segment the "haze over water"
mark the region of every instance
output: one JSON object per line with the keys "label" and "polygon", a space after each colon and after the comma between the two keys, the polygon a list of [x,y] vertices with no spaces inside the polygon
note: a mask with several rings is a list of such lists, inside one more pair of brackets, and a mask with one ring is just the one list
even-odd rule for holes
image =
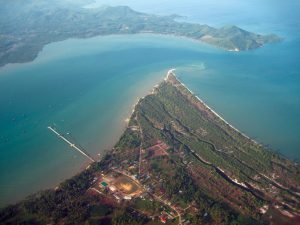
{"label": "haze over water", "polygon": [[[152,13],[165,14],[176,13],[187,16],[186,20],[217,25],[234,24],[255,31],[277,33],[285,38],[285,42],[269,45],[254,51],[238,53],[227,52],[187,39],[155,35],[143,35],[98,37],[82,40],[69,40],[48,45],[34,62],[0,68],[0,203],[5,204],[17,200],[32,192],[42,188],[51,187],[85,167],[88,163],[86,159],[52,134],[46,127],[54,123],[63,133],[70,132],[73,138],[95,157],[106,149],[111,148],[123,131],[125,124],[124,119],[128,117],[137,98],[143,96],[166,75],[167,69],[175,67],[180,79],[227,120],[240,130],[289,157],[300,160],[300,67],[299,60],[300,44],[299,19],[296,15],[295,3],[273,3],[270,9],[271,1],[244,3],[227,5],[208,3],[200,5],[199,1],[188,1],[184,4],[167,1],[144,3],[130,0],[129,5],[138,10]],[[119,1],[124,5],[126,1]]]}

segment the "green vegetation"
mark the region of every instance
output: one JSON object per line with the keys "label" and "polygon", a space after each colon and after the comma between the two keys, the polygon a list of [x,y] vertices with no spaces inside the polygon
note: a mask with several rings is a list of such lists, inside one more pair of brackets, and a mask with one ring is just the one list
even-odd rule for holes
{"label": "green vegetation", "polygon": [[140,146],[140,140],[137,132],[133,131],[129,129],[127,129],[127,130],[121,137],[116,147],[123,149],[124,148],[135,148]]}
{"label": "green vegetation", "polygon": [[241,29],[235,26],[225,27],[218,29],[209,26],[182,22],[177,22],[173,16],[158,16],[137,12],[125,6],[111,7],[103,7],[91,10],[83,8],[75,4],[64,5],[64,3],[59,1],[52,1],[50,5],[48,1],[28,1],[17,0],[13,1],[2,1],[0,11],[0,66],[10,63],[28,62],[34,59],[46,44],[71,38],[86,38],[99,35],[120,34],[153,33],[182,36],[198,40],[228,50],[247,50],[257,48],[267,43],[275,42],[282,40],[274,35],[259,35]]}
{"label": "green vegetation", "polygon": [[151,214],[152,215],[159,215],[159,214],[161,211],[161,206],[162,206],[159,202],[153,201],[151,201],[147,199],[142,199],[139,198],[135,199],[133,203],[133,207],[138,210],[140,210]]}
{"label": "green vegetation", "polygon": [[[300,202],[299,192],[299,182],[300,166],[280,156],[251,140],[234,129],[213,113],[178,81],[174,75],[170,74],[167,80],[161,83],[154,93],[140,100],[131,116],[128,127],[114,148],[104,158],[101,162],[92,164],[90,168],[62,183],[56,190],[48,190],[32,195],[20,203],[4,208],[0,213],[0,223],[5,225],[12,224],[110,224],[114,225],[155,224],[160,224],[158,217],[163,214],[168,214],[169,218],[167,224],[178,224],[180,219],[186,221],[193,225],[209,224],[213,225],[276,224],[294,224],[298,218]],[[122,171],[138,178],[143,190],[142,196],[136,197],[130,200],[117,201],[106,188],[101,194],[92,191],[96,177],[111,170],[117,170]],[[156,148],[164,154],[149,154],[147,150]],[[290,213],[293,217],[283,216],[286,212]],[[268,211],[262,213],[261,208]],[[276,218],[272,220],[274,214]]]}
{"label": "green vegetation", "polygon": [[[213,113],[178,81],[175,76],[169,75],[167,82],[162,82],[156,90],[155,94],[149,95],[140,101],[135,113],[144,133],[143,146],[152,146],[157,140],[161,140],[174,148],[169,151],[172,155],[167,159],[152,159],[150,164],[151,172],[164,181],[161,186],[165,189],[167,195],[173,202],[188,203],[196,201],[198,206],[203,205],[204,199],[210,199],[210,204],[204,204],[203,210],[210,211],[211,204],[219,202],[225,203],[226,207],[222,207],[222,213],[226,209],[230,208],[245,215],[250,215],[253,220],[261,217],[259,210],[262,206],[276,202],[280,203],[283,198],[287,204],[291,203],[292,207],[288,207],[288,211],[296,213],[299,208],[299,197],[297,193],[298,177],[300,170],[299,166],[277,155],[273,152],[256,143],[234,129]],[[275,166],[274,161],[279,162],[280,166]],[[278,186],[275,182],[280,182],[283,186]],[[230,209],[227,213],[235,215]],[[224,223],[228,224],[226,218]],[[217,224],[223,223],[220,220]],[[269,191],[272,186],[273,191]],[[179,191],[183,194],[178,195]]]}
{"label": "green vegetation", "polygon": [[47,190],[30,196],[25,200],[14,206],[10,206],[2,210],[0,214],[0,221],[5,224],[45,224],[50,222],[57,223],[63,218],[66,222],[66,224],[73,224],[77,221],[83,221],[88,217],[89,211],[89,204],[94,201],[91,197],[84,194],[88,188],[92,179],[92,175],[95,170],[98,170],[98,166],[91,167],[91,169],[84,171],[78,175],[62,183],[57,190]]}

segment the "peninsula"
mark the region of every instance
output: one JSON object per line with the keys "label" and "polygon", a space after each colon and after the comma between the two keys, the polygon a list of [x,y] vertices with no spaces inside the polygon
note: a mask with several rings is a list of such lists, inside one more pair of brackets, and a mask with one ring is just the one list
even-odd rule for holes
{"label": "peninsula", "polygon": [[97,8],[89,9],[82,7],[70,5],[66,6],[62,3],[54,1],[50,4],[40,1],[18,1],[4,1],[1,3],[0,16],[0,67],[10,63],[17,63],[28,62],[34,60],[45,45],[54,42],[65,40],[71,38],[87,38],[100,35],[149,33],[157,34],[172,35],[189,38],[199,41],[230,51],[241,51],[255,49],[269,43],[276,42],[282,39],[275,35],[263,35],[252,33],[235,26],[227,26],[220,28],[214,28],[207,25],[202,25],[193,23],[179,22],[174,15],[166,16],[160,16],[137,12],[126,6],[119,6],[113,7],[105,6]]}
{"label": "peninsula", "polygon": [[296,224],[300,217],[300,166],[264,147],[240,132],[222,118],[210,108],[175,76],[174,70],[170,70],[163,82],[153,88],[152,93],[140,99],[135,106],[125,131],[114,148],[107,153],[102,161],[93,163],[84,171],[59,185],[55,190],[46,190],[30,196],[20,203],[6,207],[0,211],[0,224],[9,224],[146,224],[150,225],[157,224],[225,224]]}

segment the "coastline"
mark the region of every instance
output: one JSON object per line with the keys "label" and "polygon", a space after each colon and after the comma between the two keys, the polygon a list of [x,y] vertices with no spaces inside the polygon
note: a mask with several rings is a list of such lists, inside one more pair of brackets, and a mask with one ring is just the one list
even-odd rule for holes
{"label": "coastline", "polygon": [[[218,50],[228,52],[233,52],[225,48],[223,48],[219,46],[210,44],[199,39],[188,37],[181,35],[171,34],[167,34],[152,32],[139,32],[137,33],[129,34],[123,33],[125,34],[115,34],[97,35],[89,37],[72,37],[61,40],[49,42],[42,46],[42,47],[37,53],[35,57],[26,61],[20,62],[13,62],[7,63],[3,65],[0,65],[0,71],[4,71],[13,69],[17,67],[17,68],[24,65],[33,63],[34,61],[35,63],[38,58],[40,61],[40,57],[43,56],[46,47],[47,48],[50,44],[50,46],[54,44],[59,44],[66,41],[78,41],[90,39],[94,40],[95,39],[108,37],[116,37],[125,35],[128,36],[138,36],[149,35],[155,37],[159,37],[174,38],[178,39],[192,42],[196,44],[200,44],[204,46],[209,49],[210,48],[216,50]],[[243,50],[240,52],[245,51],[249,51],[247,50]],[[48,59],[42,59],[45,60],[50,60]],[[42,63],[45,61],[41,61]],[[251,49],[254,50],[256,49]],[[40,62],[39,60],[38,63]]]}
{"label": "coastline", "polygon": [[174,72],[176,69],[173,68],[169,70],[165,79],[166,82],[171,74],[172,75],[176,78],[176,79],[184,88],[188,90],[191,95],[195,96],[198,101],[202,104],[211,112],[218,118],[228,126],[246,138],[250,140],[254,143],[258,145],[262,145],[256,141],[245,134],[232,125],[228,122],[220,115],[210,107],[198,96],[194,94],[192,90],[191,90],[181,81],[178,78]]}
{"label": "coastline", "polygon": [[[169,123],[172,120],[177,120],[179,114],[171,115],[175,112],[172,107],[162,111],[154,109],[147,111],[149,105],[152,106],[151,97],[158,101],[163,102],[165,100],[165,105],[171,104],[173,103],[179,106],[179,110],[187,113],[185,117],[192,119],[186,123],[183,122],[182,125],[188,128],[191,127],[192,129],[187,129],[187,135],[191,135],[195,137],[195,141],[199,140],[201,142],[201,134],[197,135],[194,130],[200,127],[202,127],[203,123],[199,123],[196,121],[204,115],[200,112],[203,110],[205,114],[209,116],[209,122],[213,125],[222,124],[216,128],[222,132],[224,128],[224,124],[215,117],[208,111],[209,107],[201,105],[201,107],[199,102],[200,98],[195,99],[193,92],[184,86],[184,84],[177,80],[175,74],[175,69],[170,69],[167,74],[165,81],[160,82],[160,86],[155,85],[153,91],[149,94],[141,95],[144,96],[138,99],[138,103],[133,105],[134,107],[133,112],[136,112],[136,116],[131,114],[131,119],[136,120],[136,124],[133,120],[133,125],[131,129],[133,132],[133,127],[139,127],[134,130],[137,132],[136,141],[134,145],[127,145],[127,143],[130,143],[130,139],[125,138],[123,142],[126,145],[120,144],[119,147],[117,142],[116,146],[118,146],[118,152],[113,148],[108,151],[105,157],[100,164],[96,163],[90,165],[86,167],[86,171],[82,170],[79,174],[74,176],[70,179],[65,180],[63,183],[68,185],[60,185],[54,188],[54,191],[49,189],[50,193],[54,193],[53,195],[49,195],[49,192],[42,192],[41,196],[42,196],[42,200],[46,199],[45,204],[47,207],[49,202],[53,204],[56,211],[63,209],[64,205],[60,209],[60,202],[57,202],[56,199],[61,196],[65,199],[67,203],[71,205],[78,200],[82,203],[81,199],[85,200],[86,194],[92,194],[92,201],[97,201],[96,205],[97,204],[101,204],[103,201],[93,198],[95,197],[94,193],[91,193],[90,190],[94,190],[100,194],[108,194],[97,189],[98,186],[101,187],[101,178],[109,174],[109,171],[114,171],[119,173],[130,177],[134,182],[138,180],[142,187],[150,193],[150,201],[154,200],[153,195],[157,200],[156,195],[160,190],[158,185],[158,188],[148,189],[146,184],[151,184],[156,181],[155,177],[160,176],[154,173],[150,170],[151,177],[148,175],[150,179],[154,177],[154,179],[152,180],[148,180],[149,183],[144,183],[145,176],[140,176],[136,175],[139,168],[139,174],[141,175],[140,164],[138,168],[137,160],[138,148],[140,153],[139,162],[142,162],[141,154],[142,152],[143,142],[153,144],[153,137],[155,141],[156,137],[154,136],[144,139],[143,128],[148,126],[147,124],[151,125],[155,123],[156,119],[152,120],[151,118],[157,118],[150,116],[148,121],[152,121],[144,124],[141,122],[139,114],[145,113],[145,116],[154,115],[159,112],[158,116],[170,115],[171,119],[164,120],[164,126],[168,126]],[[243,197],[242,203],[247,205],[247,201],[253,207],[245,208],[241,208],[239,202],[235,205],[229,205],[233,209],[237,209],[236,213],[242,213],[246,212],[250,210],[251,214],[249,213],[254,218],[259,218],[268,211],[269,207],[268,200],[268,195],[266,198],[262,197],[258,193],[258,196],[256,192],[262,193],[268,189],[260,189],[261,186],[252,186],[252,182],[251,178],[253,173],[248,171],[245,175],[247,177],[236,175],[236,171],[246,171],[248,170],[243,170],[244,167],[227,160],[223,157],[221,157],[225,159],[225,164],[223,165],[220,165],[218,160],[208,157],[208,159],[204,156],[204,160],[202,154],[203,146],[198,146],[194,148],[190,146],[190,142],[188,140],[187,142],[183,140],[182,144],[187,146],[186,153],[180,157],[183,161],[185,154],[190,154],[194,155],[195,157],[190,166],[187,166],[188,163],[176,164],[170,160],[167,161],[168,162],[171,167],[167,167],[167,171],[177,171],[177,169],[181,168],[178,173],[195,180],[200,181],[196,183],[190,182],[188,183],[186,178],[183,180],[181,185],[188,184],[196,188],[194,189],[202,191],[202,187],[203,188],[213,195],[208,196],[204,196],[204,198],[209,199],[210,196],[217,196],[216,200],[212,200],[219,202],[226,202],[223,197],[223,196],[227,199],[229,186],[235,189],[239,188],[239,191],[230,192],[233,193],[233,198],[239,199],[240,195],[236,195],[236,193],[245,195],[245,200]],[[294,204],[290,205],[284,201],[275,200],[276,205],[270,204],[270,208],[274,206],[274,209],[276,209],[283,215],[292,219],[296,218],[297,214],[297,204],[294,208]],[[177,209],[175,206],[179,204],[177,199],[173,199],[173,197],[166,197],[170,198],[163,202],[168,208],[168,204],[180,217],[182,211],[185,211],[184,206],[179,205]],[[171,135],[164,140],[167,143],[171,143],[170,146],[166,145],[167,151],[171,146],[176,147],[172,143],[177,143],[171,140],[181,140],[181,138],[176,135]],[[213,177],[217,180],[212,180],[211,177],[206,175],[212,170],[201,169],[202,167],[206,168],[203,163],[207,165],[214,170],[212,174],[214,173],[219,175]],[[38,194],[34,194],[32,199],[29,199],[29,203],[34,203],[36,200],[38,204],[40,204],[37,198],[41,197]],[[211,182],[218,186],[217,190],[211,186],[200,186]],[[278,184],[270,179],[271,183],[274,187],[274,183],[282,189],[287,189],[279,183]],[[169,182],[167,179],[173,179],[172,173],[171,176],[166,176],[161,180]],[[94,207],[94,202],[88,201],[83,207],[88,210],[86,205],[93,205]],[[227,133],[230,135],[237,135],[230,128],[226,127],[230,132]],[[236,166],[234,170],[224,165],[231,164]],[[188,193],[184,188],[184,192],[193,196],[197,196],[196,191],[192,193]],[[255,152],[252,152],[252,156],[255,160],[259,160],[259,156],[257,158]],[[187,201],[192,201],[193,206],[198,207],[194,199],[193,198]],[[126,130],[124,136],[126,136],[132,131]],[[69,187],[74,188],[75,192],[70,191]],[[241,136],[237,136],[238,139],[242,140],[244,138]],[[53,207],[51,204],[51,209],[49,206],[49,211],[53,211]],[[179,123],[184,120],[180,116]],[[148,134],[152,134],[152,130],[148,130]],[[258,203],[265,203],[263,204],[257,204],[257,200],[262,200]],[[150,99],[148,106],[147,104],[147,98]],[[172,196],[178,192],[175,188],[176,193],[172,192]],[[194,112],[197,114],[190,114],[187,112]],[[159,129],[163,132],[163,129],[155,127],[155,129]],[[175,153],[174,157],[178,157],[178,153]],[[179,185],[176,185],[171,183],[174,188]],[[67,198],[60,193],[67,194]],[[72,192],[69,199],[68,193]],[[204,177],[208,182],[200,178]],[[27,212],[27,208],[25,206],[24,211]],[[195,160],[201,163],[200,164],[193,161]],[[58,195],[55,194],[55,191],[58,191]],[[221,193],[219,187],[223,189]],[[210,203],[207,208],[211,208]],[[184,219],[186,214],[182,214]],[[66,221],[64,216],[62,221]],[[170,101],[166,100],[169,96]],[[135,170],[128,169],[130,168],[135,168]],[[246,144],[252,144],[247,141]],[[269,172],[269,170],[266,166],[261,168],[267,168]],[[259,172],[256,173],[261,176],[262,176]],[[113,197],[111,194],[108,198]],[[147,174],[144,170],[143,174]],[[82,185],[83,181],[86,185]],[[166,162],[161,160],[161,163]],[[25,203],[28,200],[24,199]],[[268,165],[265,163],[261,165]],[[48,202],[48,195],[50,199]],[[123,199],[128,200],[127,197]],[[115,195],[114,197],[119,200]],[[146,148],[143,150],[149,150]],[[22,207],[22,201],[20,205]],[[195,110],[199,109],[198,112]],[[155,142],[153,145],[156,146]],[[199,210],[195,211],[202,212]],[[163,151],[166,152],[164,148]],[[229,199],[230,204],[231,199]],[[17,204],[15,207],[19,206]],[[56,209],[55,205],[58,207]],[[143,101],[144,98],[146,101]],[[218,135],[213,137],[220,136]],[[101,176],[98,175],[101,173]],[[248,183],[249,178],[250,182]],[[181,151],[184,149],[180,149]],[[224,189],[222,186],[224,185]]]}
{"label": "coastline", "polygon": [[[104,34],[100,34],[84,37],[77,36],[67,38],[60,40],[49,41],[49,42],[41,46],[42,47],[38,50],[33,58],[27,60],[21,61],[10,62],[2,65],[0,65],[0,69],[7,67],[19,66],[20,65],[30,63],[36,60],[40,55],[43,51],[45,47],[54,43],[58,43],[70,40],[83,40],[91,38],[104,37],[114,36],[129,35],[148,35],[161,36],[177,38],[194,42],[199,44],[199,43],[204,45],[209,48],[217,49],[222,51],[234,53],[244,52],[258,49],[264,47],[264,46],[269,43],[265,43],[261,45],[254,48],[245,49],[233,48],[224,47],[216,44],[213,44],[202,39],[199,39],[182,35],[175,34],[169,33],[162,33],[150,31],[139,31],[141,32],[133,33],[124,33]],[[258,34],[263,36],[265,36],[262,34]],[[272,42],[270,43],[274,43],[276,42]]]}
{"label": "coastline", "polygon": [[[250,141],[246,143],[249,144],[253,143],[256,148],[263,146],[254,140],[249,137],[230,124],[222,117],[212,109],[197,96],[183,83],[176,77],[175,70],[177,70],[173,68],[168,70],[167,75],[162,82],[166,82],[183,95],[185,99],[183,100],[194,106],[194,103],[198,101],[204,106],[204,111],[206,110],[212,113],[217,119],[213,118],[211,122],[218,126],[220,129],[224,129],[223,124],[220,126],[220,122],[226,124],[224,125],[229,126],[228,130],[230,135],[238,133],[236,134],[242,135],[238,138],[245,138]],[[254,195],[259,198],[259,196],[254,193],[261,190],[255,186],[251,187],[252,183],[248,183],[247,179],[242,178],[229,172],[232,170],[214,163],[213,161],[211,162],[203,158],[193,150],[189,151],[196,156],[198,160],[207,165],[212,167],[222,176],[227,180],[242,189],[252,193]],[[271,169],[265,172],[262,170],[255,170],[256,176],[262,177],[270,182],[274,187],[287,192],[295,196],[300,196],[300,193],[294,190],[290,190],[289,184],[284,183],[281,179],[276,179],[282,175],[275,176],[274,168]],[[296,209],[290,206],[292,213],[286,210],[280,208],[280,204],[287,205],[285,201],[279,201],[279,204],[274,207],[279,210],[280,213],[289,217],[290,218],[295,218],[299,215]],[[251,167],[251,162],[246,162],[242,161],[245,165],[250,167],[253,169],[255,167]],[[266,210],[264,211],[263,205],[259,210],[265,214]],[[154,89],[150,95],[155,95],[155,86]],[[145,98],[146,97],[141,97],[139,101]],[[181,88],[185,88],[183,92]],[[202,107],[198,110],[201,111]],[[188,93],[185,91],[187,89]],[[200,117],[202,115],[197,115]],[[270,158],[270,162],[272,161]],[[194,96],[196,99],[195,101]]]}

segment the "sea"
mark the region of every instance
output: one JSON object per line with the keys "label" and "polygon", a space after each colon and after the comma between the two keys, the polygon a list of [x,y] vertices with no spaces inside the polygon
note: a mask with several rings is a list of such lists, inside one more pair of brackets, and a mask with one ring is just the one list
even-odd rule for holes
{"label": "sea", "polygon": [[[10,64],[0,68],[0,207],[13,203],[34,192],[47,188],[54,188],[61,182],[79,172],[88,166],[89,160],[73,149],[46,127],[53,126],[99,161],[105,153],[113,147],[126,127],[126,122],[139,98],[151,92],[152,88],[163,79],[170,68],[175,68],[177,76],[183,82],[226,120],[244,133],[288,158],[299,162],[300,155],[300,19],[298,15],[299,1],[220,1],[169,1],[125,1],[117,0],[112,5],[128,5],[139,11],[161,15],[178,14],[184,16],[178,20],[202,23],[218,27],[231,24],[259,33],[274,33],[284,38],[282,42],[268,45],[255,50],[243,52],[228,52],[197,41],[179,37],[149,34],[127,35],[114,35],[84,39],[71,39],[46,45],[33,62],[19,64]],[[112,2],[97,1],[81,7],[92,8]]]}

